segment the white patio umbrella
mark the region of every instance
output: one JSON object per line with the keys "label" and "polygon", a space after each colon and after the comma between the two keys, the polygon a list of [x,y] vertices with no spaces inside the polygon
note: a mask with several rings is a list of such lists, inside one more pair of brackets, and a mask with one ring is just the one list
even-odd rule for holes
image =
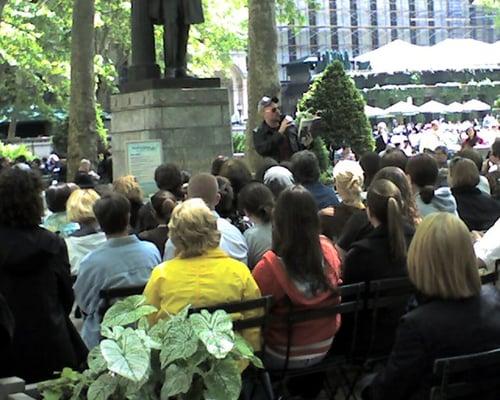
{"label": "white patio umbrella", "polygon": [[[411,65],[422,60],[426,61],[427,58],[422,52],[424,48],[398,39],[374,50],[360,55],[354,58],[354,61],[359,62],[365,62],[369,61],[373,71],[380,72],[395,71],[414,70]],[[417,68],[418,70],[422,68]]]}
{"label": "white patio umbrella", "polygon": [[458,102],[452,102],[452,103],[447,106],[446,106],[448,114],[449,113],[460,113],[464,112],[464,108],[462,104]]}
{"label": "white patio umbrella", "polygon": [[434,100],[431,100],[418,107],[420,112],[422,113],[443,114],[447,112],[447,106],[444,104]]}
{"label": "white patio umbrella", "polygon": [[394,114],[413,115],[421,113],[420,112],[420,108],[410,103],[402,101],[399,102],[385,109],[385,113],[388,114]]}
{"label": "white patio umbrella", "polygon": [[479,66],[484,66],[497,67],[500,63],[500,53],[496,52],[493,44],[487,43],[472,39],[446,39],[428,48],[427,56],[425,59],[434,70],[445,69],[451,69],[460,70],[468,68],[476,68]]}
{"label": "white patio umbrella", "polygon": [[463,104],[463,107],[464,111],[468,112],[473,111],[487,111],[491,109],[491,107],[487,104],[478,100],[473,100],[467,101],[467,102]]}
{"label": "white patio umbrella", "polygon": [[373,107],[368,105],[365,105],[364,111],[367,117],[368,116],[370,118],[374,117],[383,116],[386,114],[385,110],[381,108],[377,107]]}

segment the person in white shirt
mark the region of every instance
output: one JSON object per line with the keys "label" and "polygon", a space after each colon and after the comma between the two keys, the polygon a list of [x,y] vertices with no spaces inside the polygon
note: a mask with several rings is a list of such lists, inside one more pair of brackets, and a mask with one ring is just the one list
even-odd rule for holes
{"label": "person in white shirt", "polygon": [[433,151],[436,150],[434,149],[444,143],[441,141],[439,125],[437,121],[433,121],[431,124],[431,128],[424,131],[421,135],[421,139],[419,145],[419,151],[422,153],[426,149]]}
{"label": "person in white shirt", "polygon": [[500,260],[500,217],[493,226],[482,236],[477,232],[473,232],[477,239],[474,244],[474,250],[480,266],[485,267],[490,271],[494,270],[496,260]]}

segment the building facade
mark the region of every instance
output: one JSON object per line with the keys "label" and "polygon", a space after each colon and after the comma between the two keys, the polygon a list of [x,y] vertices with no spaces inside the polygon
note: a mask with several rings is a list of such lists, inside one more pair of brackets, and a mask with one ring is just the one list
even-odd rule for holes
{"label": "building facade", "polygon": [[[499,39],[494,27],[494,16],[486,14],[481,8],[473,4],[472,0],[296,0],[297,7],[306,18],[303,26],[278,26],[279,37],[278,62],[282,65],[327,49],[345,51],[352,57],[378,48],[394,40],[399,39],[418,45],[432,45],[448,38],[471,38],[491,43]],[[282,69],[280,79],[287,80],[284,69]]]}

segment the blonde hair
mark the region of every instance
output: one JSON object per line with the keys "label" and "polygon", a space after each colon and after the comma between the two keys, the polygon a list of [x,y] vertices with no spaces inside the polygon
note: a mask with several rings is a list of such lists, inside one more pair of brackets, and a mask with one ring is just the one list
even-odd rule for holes
{"label": "blonde hair", "polygon": [[333,175],[336,188],[344,204],[363,209],[364,207],[363,201],[361,195],[363,191],[364,174],[362,169],[358,162],[350,160],[342,160],[337,163],[333,169]]}
{"label": "blonde hair", "polygon": [[410,279],[415,285],[419,291],[428,296],[444,299],[460,299],[478,295],[481,289],[481,284],[475,256],[469,232],[464,222],[452,214],[441,212],[428,215],[420,224],[417,229],[409,248],[408,257],[408,270]]}
{"label": "blonde hair", "polygon": [[113,189],[114,191],[123,195],[128,199],[134,201],[142,203],[143,199],[143,193],[141,188],[137,182],[136,178],[132,175],[126,175],[128,176],[123,176],[116,179],[113,183]]}
{"label": "blonde hair", "polygon": [[199,256],[208,250],[218,246],[220,239],[220,233],[217,229],[217,219],[201,198],[192,198],[176,206],[173,212],[168,225],[169,231],[169,236],[176,247],[176,255],[182,258],[187,258]]}
{"label": "blonde hair", "polygon": [[96,201],[100,199],[99,194],[95,190],[91,189],[76,189],[70,196],[67,201],[66,206],[67,216],[70,221],[79,222],[87,222],[97,220],[93,211],[93,207]]}
{"label": "blonde hair", "polygon": [[474,187],[478,184],[480,180],[480,176],[479,171],[476,165],[472,160],[459,157],[455,157],[457,158],[452,159],[449,165],[449,183],[451,188],[460,187]]}

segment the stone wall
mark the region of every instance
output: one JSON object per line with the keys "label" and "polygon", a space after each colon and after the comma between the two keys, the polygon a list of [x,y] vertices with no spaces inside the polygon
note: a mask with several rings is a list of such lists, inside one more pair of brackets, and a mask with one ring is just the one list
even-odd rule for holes
{"label": "stone wall", "polygon": [[212,160],[219,154],[232,156],[232,144],[228,92],[226,88],[190,88],[188,89],[154,89],[114,95],[111,100],[112,112],[111,131],[113,158],[113,170],[114,178],[127,174],[127,166],[126,141],[141,140],[162,139],[163,161],[176,163],[180,168],[192,172],[209,171]]}

